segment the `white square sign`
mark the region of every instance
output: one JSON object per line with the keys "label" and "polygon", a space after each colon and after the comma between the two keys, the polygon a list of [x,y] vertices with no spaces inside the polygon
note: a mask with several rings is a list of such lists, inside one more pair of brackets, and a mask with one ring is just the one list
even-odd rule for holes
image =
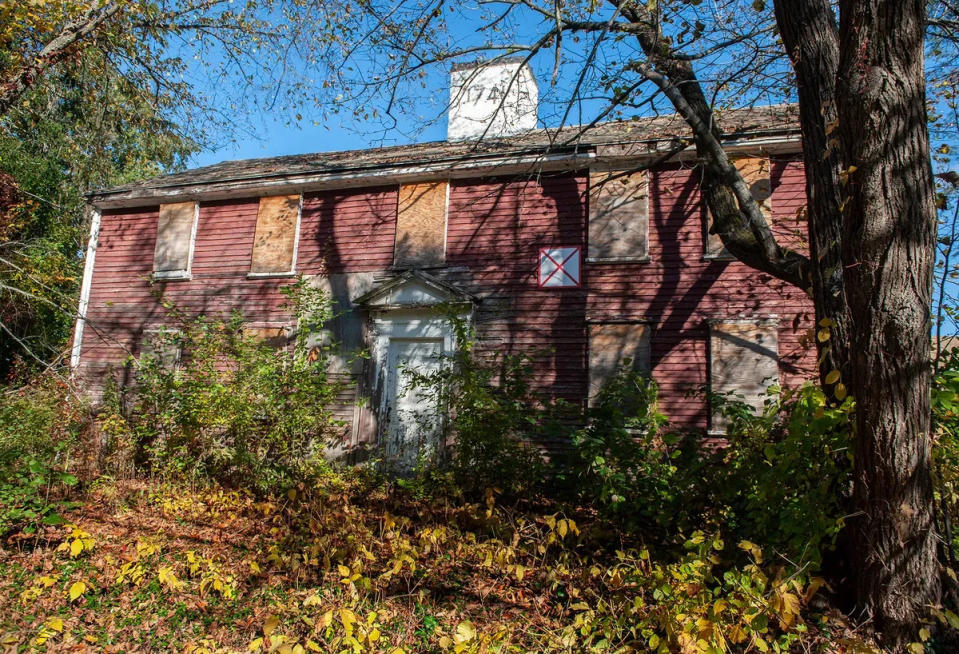
{"label": "white square sign", "polygon": [[581,249],[577,246],[570,247],[557,247],[541,248],[539,255],[538,283],[539,287],[580,287],[581,271],[580,261],[581,257]]}

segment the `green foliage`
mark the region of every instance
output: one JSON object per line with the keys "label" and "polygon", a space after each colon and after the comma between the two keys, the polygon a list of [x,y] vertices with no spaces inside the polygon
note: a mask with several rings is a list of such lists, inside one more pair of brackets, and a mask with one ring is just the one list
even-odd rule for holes
{"label": "green foliage", "polygon": [[[710,404],[725,416],[728,426],[724,442],[707,444],[698,436],[670,430],[664,415],[657,410],[657,384],[624,366],[588,407],[574,406],[534,391],[531,359],[520,356],[476,356],[471,330],[460,321],[453,320],[458,340],[465,345],[440,372],[415,377],[415,383],[431,387],[449,408],[448,439],[454,444],[450,467],[455,485],[475,495],[489,487],[517,496],[545,494],[590,506],[628,533],[641,533],[665,545],[696,529],[720,530],[732,538],[760,542],[816,569],[842,529],[851,480],[851,399],[837,407],[830,405],[821,391],[810,383],[794,390],[772,389],[764,411],[756,416],[748,405],[731,398],[710,397]],[[535,445],[560,446],[547,465]],[[432,478],[420,476],[414,489],[422,497]]]}
{"label": "green foliage", "polygon": [[47,374],[18,389],[8,391],[0,396],[0,535],[16,527],[27,533],[34,532],[39,524],[58,524],[62,522],[59,513],[68,503],[64,501],[70,488],[77,484],[77,478],[70,470],[70,456],[88,425],[86,406],[62,380],[51,374]]}
{"label": "green foliage", "polygon": [[[285,348],[276,349],[245,329],[241,315],[234,315],[230,320],[186,319],[169,307],[177,327],[157,334],[153,350],[134,361],[137,380],[126,421],[112,420],[115,436],[131,435],[139,462],[153,471],[180,479],[217,481],[262,492],[294,486],[305,471],[323,465],[324,447],[342,426],[329,409],[341,387],[327,372],[331,345],[307,348],[307,336],[331,317],[329,300],[318,290],[309,288],[301,281],[287,288],[289,309],[299,322],[292,354]],[[176,350],[183,352],[180,364],[174,364]]]}
{"label": "green foliage", "polygon": [[563,405],[535,391],[531,383],[533,366],[526,356],[492,355],[485,359],[475,356],[475,333],[465,321],[451,316],[457,347],[446,363],[433,373],[410,371],[411,389],[425,387],[440,398],[439,406],[445,409],[448,417],[444,423],[445,440],[453,445],[449,465],[454,479],[461,489],[474,494],[495,487],[508,494],[517,495],[534,488],[541,481],[545,467],[542,456],[533,446],[549,438],[561,435]]}
{"label": "green foliage", "polygon": [[593,648],[597,651],[624,651],[617,648],[633,646],[627,651],[678,652],[774,651],[785,652],[803,640],[808,629],[801,616],[801,607],[823,582],[783,567],[764,564],[761,550],[752,542],[742,541],[738,547],[748,557],[745,563],[731,565],[722,539],[696,531],[684,544],[682,553],[675,562],[656,561],[647,550],[617,551],[615,562],[600,573],[599,588],[593,588],[569,608],[576,611],[573,623],[563,631],[563,638],[581,649]]}
{"label": "green foliage", "polygon": [[806,384],[794,390],[773,389],[761,414],[756,416],[742,403],[728,400],[719,407],[729,420],[726,437],[729,445],[716,451],[708,467],[709,477],[698,482],[696,486],[710,491],[710,502],[732,535],[757,541],[784,553],[795,561],[810,562],[815,567],[821,563],[822,553],[833,546],[843,523],[851,490],[852,451],[851,445],[853,401],[849,398],[839,407],[831,406],[818,386]]}
{"label": "green foliage", "polygon": [[959,348],[944,352],[940,360],[937,373],[934,378],[931,402],[933,415],[934,441],[933,446],[935,494],[939,510],[940,532],[951,537],[952,564],[955,565],[954,555],[959,549],[959,533],[946,534],[947,528],[945,520],[949,518],[949,528],[959,513],[959,453]]}
{"label": "green foliage", "polygon": [[620,523],[645,530],[656,529],[661,533],[674,532],[684,521],[685,512],[677,503],[689,500],[682,495],[682,476],[692,477],[698,463],[685,447],[690,441],[673,432],[666,431],[667,419],[657,408],[657,385],[650,379],[632,370],[627,363],[602,389],[589,408],[582,415],[578,423],[584,425],[572,431],[570,448],[556,473],[562,478],[567,478],[575,496],[591,503]]}

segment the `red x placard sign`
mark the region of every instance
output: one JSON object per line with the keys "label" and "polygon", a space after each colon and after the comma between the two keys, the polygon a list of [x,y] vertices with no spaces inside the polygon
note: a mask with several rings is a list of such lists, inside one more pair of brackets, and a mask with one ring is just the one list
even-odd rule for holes
{"label": "red x placard sign", "polygon": [[577,245],[568,247],[556,247],[540,248],[539,255],[538,284],[541,287],[580,287],[581,268],[580,264],[581,250]]}

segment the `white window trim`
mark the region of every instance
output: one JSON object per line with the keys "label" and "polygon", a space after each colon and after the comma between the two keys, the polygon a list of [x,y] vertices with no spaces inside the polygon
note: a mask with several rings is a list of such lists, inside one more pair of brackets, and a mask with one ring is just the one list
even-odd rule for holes
{"label": "white window trim", "polygon": [[152,271],[152,278],[156,281],[182,281],[192,279],[192,266],[195,250],[198,229],[199,209],[200,209],[198,201],[194,203],[194,215],[192,224],[188,254],[187,266],[185,270],[157,271]]}
{"label": "white window trim", "polygon": [[[287,271],[254,272],[249,271],[246,276],[249,279],[287,278],[294,277],[298,274],[297,270],[298,252],[301,233],[301,227],[304,199],[304,194],[300,192],[299,197],[294,237],[293,251],[291,261],[291,269]],[[265,197],[275,197],[273,196],[262,196],[260,202]]]}

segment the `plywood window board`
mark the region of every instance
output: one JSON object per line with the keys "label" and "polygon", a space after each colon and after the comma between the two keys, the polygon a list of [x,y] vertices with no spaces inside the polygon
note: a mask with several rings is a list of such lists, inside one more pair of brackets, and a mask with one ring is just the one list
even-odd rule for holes
{"label": "plywood window board", "polygon": [[[710,389],[713,393],[727,395],[744,402],[758,412],[763,409],[769,386],[779,384],[778,322],[772,318],[751,320],[714,320],[710,322]],[[711,432],[725,433],[727,425],[724,417],[713,411]]]}
{"label": "plywood window board", "polygon": [[608,170],[591,170],[589,174],[589,213],[587,261],[643,261],[648,259],[649,199],[648,171]]}
{"label": "plywood window board", "polygon": [[[770,163],[769,159],[760,157],[742,157],[736,159],[732,162],[739,171],[750,190],[753,198],[759,205],[762,213],[767,222],[771,222],[771,196]],[[720,236],[713,232],[713,218],[712,213],[704,203],[704,227],[705,257],[713,259],[728,260],[733,258],[722,242]]]}
{"label": "plywood window board", "polygon": [[178,329],[158,328],[152,328],[144,331],[141,343],[141,355],[145,355],[156,359],[163,369],[174,369],[178,367],[183,355],[182,333]]}
{"label": "plywood window board", "polygon": [[651,370],[650,355],[650,326],[644,322],[594,322],[588,326],[589,346],[589,396],[591,400],[597,396],[605,385],[609,383],[628,362],[630,369],[637,372],[649,374]]}
{"label": "plywood window board", "polygon": [[291,338],[290,329],[286,326],[245,325],[242,330],[245,336],[254,338],[261,341],[270,347],[276,349],[285,348],[289,346]]}
{"label": "plywood window board", "polygon": [[198,214],[198,203],[188,202],[160,204],[154,258],[154,277],[160,279],[189,278],[196,234]]}
{"label": "plywood window board", "polygon": [[448,181],[441,181],[406,184],[400,186],[398,201],[396,234],[394,249],[394,268],[408,268],[439,266],[445,262],[445,253],[449,186]]}
{"label": "plywood window board", "polygon": [[251,261],[250,276],[261,276],[292,275],[295,271],[295,259],[298,246],[300,217],[302,209],[301,195],[266,196],[260,199]]}

